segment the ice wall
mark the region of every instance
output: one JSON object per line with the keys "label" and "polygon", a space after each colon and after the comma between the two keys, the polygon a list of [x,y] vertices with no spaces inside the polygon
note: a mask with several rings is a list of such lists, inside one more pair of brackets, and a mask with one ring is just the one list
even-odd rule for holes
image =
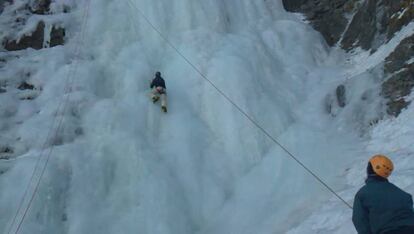
{"label": "ice wall", "polygon": [[[84,0],[71,12],[76,17],[68,43],[64,48],[51,49],[40,54],[39,61],[55,61],[52,67],[40,62],[38,75],[44,86],[37,102],[41,110],[20,128],[20,135],[28,141],[36,136],[29,136],[22,130],[35,126],[39,122],[51,122],[56,115],[63,120],[63,130],[58,133],[62,140],[61,144],[55,144],[46,172],[20,233],[119,233],[178,234],[281,233],[301,220],[313,207],[331,196],[328,192],[240,113],[207,82],[173,49],[160,36],[137,11],[137,7],[161,33],[209,79],[273,136],[334,188],[340,188],[338,165],[346,165],[348,155],[358,148],[354,136],[339,131],[323,109],[323,95],[335,85],[332,79],[341,69],[341,56],[328,50],[320,35],[294,15],[285,12],[280,1],[167,0],[91,1],[90,8],[84,7],[89,0]],[[39,144],[33,146],[24,157],[9,162],[8,169],[1,177],[0,209],[8,211],[0,219],[1,226],[8,228],[18,207],[41,148]],[[167,83],[169,102],[169,114],[164,114],[148,99],[149,81],[156,70],[161,71]],[[76,75],[69,92],[64,93],[65,74],[76,65]],[[53,114],[58,102],[69,95],[68,108],[58,115]],[[77,42],[81,35],[82,16],[88,8],[85,38]],[[45,137],[48,125],[37,130]],[[79,55],[74,52],[79,43],[82,47]],[[79,127],[82,134],[74,134]]]}

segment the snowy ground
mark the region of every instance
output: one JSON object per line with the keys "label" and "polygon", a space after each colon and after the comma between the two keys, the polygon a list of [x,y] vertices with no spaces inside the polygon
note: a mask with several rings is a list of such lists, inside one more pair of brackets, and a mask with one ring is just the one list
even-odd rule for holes
{"label": "snowy ground", "polygon": [[[127,1],[92,0],[83,0],[74,4],[71,14],[57,16],[51,21],[60,23],[68,29],[68,42],[65,46],[46,49],[40,51],[0,52],[2,56],[8,57],[6,66],[1,67],[1,83],[7,83],[7,93],[0,93],[0,130],[2,144],[12,147],[14,151],[9,160],[0,160],[0,233],[14,232],[23,216],[43,167],[48,162],[32,205],[18,233],[43,234],[68,233],[228,234],[283,233],[301,223],[292,233],[351,233],[350,210],[291,159],[233,107],[158,35],[134,8],[138,7],[163,34],[210,80],[312,170],[350,202],[355,191],[363,181],[365,162],[369,155],[380,150],[391,155],[393,159],[402,158],[395,166],[404,165],[405,171],[396,172],[395,180],[402,178],[404,188],[410,186],[408,156],[414,150],[408,141],[398,140],[395,134],[414,134],[409,127],[405,133],[399,131],[400,126],[406,124],[412,115],[412,109],[403,112],[399,119],[382,121],[374,130],[361,128],[372,116],[359,114],[363,108],[354,97],[346,109],[334,111],[335,118],[325,112],[326,95],[330,93],[356,69],[359,77],[371,77],[353,63],[346,63],[347,55],[326,46],[321,36],[296,16],[285,12],[280,1],[211,1],[192,0],[166,1],[135,0]],[[165,115],[148,100],[149,82],[156,70],[160,70],[166,79],[169,98],[169,113]],[[32,73],[28,81],[39,87],[34,100],[21,100],[21,95],[29,95],[12,87],[28,73]],[[374,84],[371,78],[354,81],[359,88],[351,93],[356,97]],[[371,138],[360,138],[361,132],[372,131]],[[24,194],[22,209],[14,218]],[[35,25],[39,18],[31,18],[31,25]]]}

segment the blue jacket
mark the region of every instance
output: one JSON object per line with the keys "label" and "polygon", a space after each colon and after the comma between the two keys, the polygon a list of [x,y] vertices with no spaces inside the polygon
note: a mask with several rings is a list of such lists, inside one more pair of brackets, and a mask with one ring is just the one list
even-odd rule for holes
{"label": "blue jacket", "polygon": [[164,87],[162,88],[166,89],[166,87],[164,79],[160,76],[156,76],[152,81],[150,86],[151,90],[153,87]]}
{"label": "blue jacket", "polygon": [[381,234],[388,231],[397,230],[402,227],[410,226],[414,226],[414,216],[412,196],[388,181],[388,180],[378,176],[369,176],[366,181],[366,185],[361,188],[355,195],[352,220],[359,234]]}

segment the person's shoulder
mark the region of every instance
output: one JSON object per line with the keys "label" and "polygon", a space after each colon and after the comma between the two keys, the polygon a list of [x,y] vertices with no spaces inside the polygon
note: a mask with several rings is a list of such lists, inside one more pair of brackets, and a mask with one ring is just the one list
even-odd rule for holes
{"label": "person's shoulder", "polygon": [[364,196],[367,192],[368,190],[368,185],[366,184],[362,186],[358,191],[355,196],[358,197]]}
{"label": "person's shoulder", "polygon": [[400,193],[404,193],[406,195],[411,197],[411,194],[410,194],[402,189],[396,185],[390,182],[389,181],[389,186],[390,186],[396,190],[402,192]]}

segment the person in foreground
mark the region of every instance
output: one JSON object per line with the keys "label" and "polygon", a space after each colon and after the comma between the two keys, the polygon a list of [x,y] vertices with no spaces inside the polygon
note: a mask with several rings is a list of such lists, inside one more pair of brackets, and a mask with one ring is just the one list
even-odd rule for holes
{"label": "person in foreground", "polygon": [[151,95],[152,100],[155,104],[161,97],[161,107],[164,112],[167,112],[167,106],[166,87],[165,82],[163,78],[162,79],[161,74],[158,70],[155,74],[155,78],[152,81],[150,85],[151,90],[152,88]]}
{"label": "person in foreground", "polygon": [[414,234],[414,216],[412,196],[388,181],[388,178],[391,174],[394,168],[392,161],[387,157],[383,155],[375,155],[368,161],[367,172],[368,176],[365,184],[357,193],[354,200],[352,220],[359,234]]}

